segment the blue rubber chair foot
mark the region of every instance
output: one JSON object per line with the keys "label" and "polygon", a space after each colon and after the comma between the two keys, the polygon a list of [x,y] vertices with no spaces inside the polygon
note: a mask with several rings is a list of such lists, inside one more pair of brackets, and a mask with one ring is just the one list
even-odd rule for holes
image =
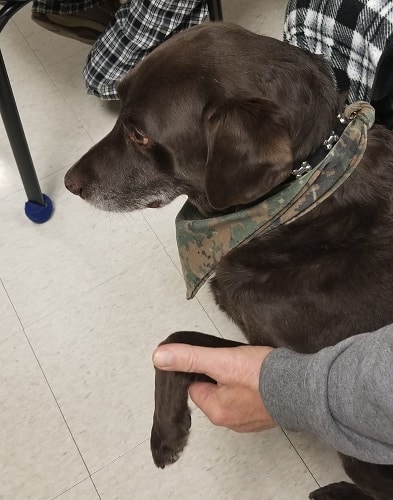
{"label": "blue rubber chair foot", "polygon": [[45,203],[43,206],[37,203],[28,200],[25,204],[25,213],[28,218],[35,223],[39,224],[45,222],[49,220],[53,212],[53,204],[51,200],[47,195],[43,194],[44,202]]}

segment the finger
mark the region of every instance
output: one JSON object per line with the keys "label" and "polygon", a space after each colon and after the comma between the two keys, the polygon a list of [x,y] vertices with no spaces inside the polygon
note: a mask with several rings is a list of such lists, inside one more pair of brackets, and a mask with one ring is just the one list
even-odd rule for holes
{"label": "finger", "polygon": [[202,382],[197,382],[190,385],[189,390],[190,398],[209,419],[214,425],[221,425],[220,420],[221,406],[219,400],[217,391],[219,390],[218,386],[214,384]]}
{"label": "finger", "polygon": [[237,406],[236,402],[231,403],[231,394],[225,394],[225,389],[216,385],[208,383],[198,382],[192,384],[189,388],[189,393],[192,400],[214,425],[219,426],[226,427],[236,432],[242,433],[247,432],[257,432],[275,427],[276,425],[267,413],[264,407],[260,409],[257,413],[253,413],[253,418],[244,412],[244,406],[241,411]]}

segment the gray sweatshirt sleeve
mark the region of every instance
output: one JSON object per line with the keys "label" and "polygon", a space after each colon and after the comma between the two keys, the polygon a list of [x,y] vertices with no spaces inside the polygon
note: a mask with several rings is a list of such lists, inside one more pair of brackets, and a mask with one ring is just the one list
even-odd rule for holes
{"label": "gray sweatshirt sleeve", "polygon": [[269,354],[262,365],[260,380],[260,391],[265,405],[270,415],[282,428],[295,431],[310,430],[323,441],[343,453],[364,461],[381,464],[393,464],[393,324],[374,332],[358,335],[347,339],[334,346],[326,348],[315,354],[309,355],[300,354],[283,348],[276,349]]}

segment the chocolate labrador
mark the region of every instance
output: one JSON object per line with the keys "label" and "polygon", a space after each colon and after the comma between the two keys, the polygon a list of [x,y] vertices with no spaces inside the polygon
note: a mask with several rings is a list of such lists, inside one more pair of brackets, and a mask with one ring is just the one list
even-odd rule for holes
{"label": "chocolate labrador", "polygon": [[[198,26],[173,37],[156,49],[121,81],[117,88],[121,103],[120,115],[112,131],[80,159],[66,174],[65,183],[68,190],[103,210],[125,211],[162,206],[184,193],[202,219],[237,213],[251,208],[291,185],[297,174],[308,167],[323,145],[339,127],[337,116],[342,100],[322,59],[272,38],[257,35],[231,24],[218,23]],[[369,132],[366,151],[355,169],[341,186],[301,216],[248,239],[225,254],[214,268],[215,275],[211,283],[216,302],[242,330],[248,342],[255,345],[285,346],[304,353],[312,353],[352,335],[373,330],[393,322],[393,219],[392,204],[393,182],[393,136],[388,130],[374,124]],[[190,424],[190,415],[187,406],[187,387],[200,376],[156,371],[156,406],[151,444],[156,465],[163,467],[177,459],[186,442]],[[393,496],[393,466],[368,464],[350,457],[342,457],[345,470],[357,485],[344,482],[330,485],[311,493],[310,499],[391,500]],[[193,332],[178,332],[165,341],[212,346],[234,346],[240,344]]]}

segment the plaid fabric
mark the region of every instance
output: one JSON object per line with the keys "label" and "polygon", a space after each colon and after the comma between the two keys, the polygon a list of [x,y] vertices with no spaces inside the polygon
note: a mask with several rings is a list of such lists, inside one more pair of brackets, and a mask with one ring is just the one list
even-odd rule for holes
{"label": "plaid fabric", "polygon": [[317,54],[321,54],[330,62],[339,88],[349,88],[348,102],[353,102],[359,100],[369,101],[371,97],[371,90],[374,80],[376,67],[388,37],[393,34],[393,1],[379,0],[290,0],[287,7],[284,28],[284,39],[292,44]]}
{"label": "plaid fabric", "polygon": [[[90,52],[83,72],[88,93],[96,95],[105,100],[118,99],[115,87],[116,82],[159,44],[173,34],[184,30],[203,21],[207,14],[207,8],[205,0],[130,0],[119,8],[113,21],[93,46]],[[65,2],[38,0],[34,2],[33,9],[37,12],[52,12],[64,14],[86,9],[101,2],[94,0],[89,0],[74,2]]]}
{"label": "plaid fabric", "polygon": [[67,0],[63,1],[59,0],[34,0],[33,3],[33,11],[38,12],[44,13],[51,12],[49,13],[66,14],[73,13],[85,10],[98,4],[102,1],[100,0],[85,0],[75,1]]}

